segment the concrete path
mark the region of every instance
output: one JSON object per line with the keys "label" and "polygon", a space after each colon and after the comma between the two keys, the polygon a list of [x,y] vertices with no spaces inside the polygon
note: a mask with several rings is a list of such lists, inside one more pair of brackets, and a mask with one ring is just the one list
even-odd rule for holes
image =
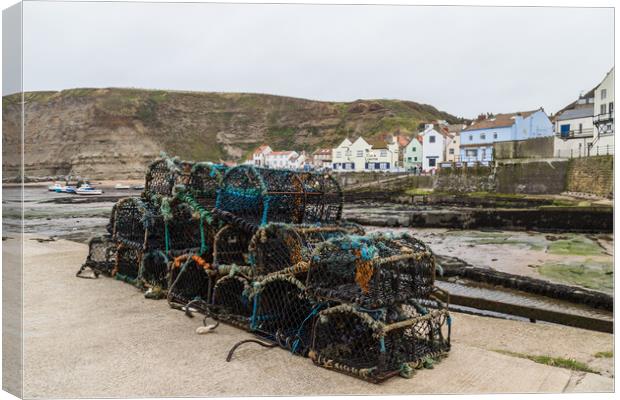
{"label": "concrete path", "polygon": [[[430,370],[419,370],[413,379],[393,378],[382,384],[376,385],[314,366],[310,360],[292,355],[281,349],[266,349],[251,344],[239,349],[230,363],[225,362],[227,351],[239,340],[250,338],[250,334],[223,324],[214,333],[202,336],[195,334],[195,328],[201,325],[201,318],[191,319],[168,307],[165,301],[146,300],[138,290],[126,284],[104,277],[95,280],[77,279],[74,275],[88,253],[85,245],[67,241],[41,243],[25,240],[24,307],[24,396],[29,398],[70,397],[119,397],[363,394],[460,393],[613,391],[613,359],[595,359],[592,354],[613,349],[613,336],[566,327],[535,324],[453,314],[453,348],[449,357]],[[586,362],[603,375],[569,371],[498,353],[493,350],[507,350],[532,354],[571,357]]]}

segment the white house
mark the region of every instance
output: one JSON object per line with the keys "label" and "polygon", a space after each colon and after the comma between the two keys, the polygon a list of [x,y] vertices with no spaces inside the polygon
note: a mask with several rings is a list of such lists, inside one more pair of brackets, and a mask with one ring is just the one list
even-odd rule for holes
{"label": "white house", "polygon": [[387,171],[396,169],[399,165],[400,152],[400,148],[397,137],[393,136],[387,138],[387,141],[382,139],[376,140],[371,143],[372,148],[367,153],[365,159],[364,169],[368,171],[377,171],[375,170]]}
{"label": "white house", "polygon": [[446,132],[442,132],[447,129],[439,124],[426,124],[424,131],[419,134],[423,137],[422,150],[422,170],[428,172],[436,169],[440,163],[444,161],[445,137]]}
{"label": "white house", "polygon": [[346,139],[336,148],[332,150],[332,167],[334,171],[361,171],[365,170],[365,159],[366,155],[370,150],[373,147],[361,137],[352,142],[348,139]]}
{"label": "white house", "polygon": [[611,148],[613,152],[614,138],[614,90],[615,68],[612,68],[607,74],[603,80],[595,90],[594,99],[594,110],[593,123],[595,127],[595,139],[592,141],[590,154],[604,153],[604,151]]}
{"label": "white house", "polygon": [[595,131],[593,123],[594,106],[593,102],[587,103],[588,99],[584,99],[586,102],[575,108],[565,110],[555,117],[554,156],[562,158],[586,156],[589,147],[594,139]]}
{"label": "white house", "polygon": [[251,160],[250,160],[253,165],[264,167],[267,165],[266,162],[266,158],[268,154],[272,153],[272,149],[267,145],[261,145],[253,152]]}
{"label": "white house", "polygon": [[296,168],[296,161],[299,155],[296,151],[273,151],[266,155],[266,166],[270,168],[277,168],[292,169]]}
{"label": "white house", "polygon": [[332,168],[332,149],[326,148],[320,148],[312,153],[312,165],[316,168]]}

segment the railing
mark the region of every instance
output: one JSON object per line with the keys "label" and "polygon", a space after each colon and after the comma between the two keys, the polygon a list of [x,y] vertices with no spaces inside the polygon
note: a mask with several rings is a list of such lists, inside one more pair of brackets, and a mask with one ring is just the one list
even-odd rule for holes
{"label": "railing", "polygon": [[593,122],[595,125],[602,124],[610,122],[613,122],[614,118],[614,111],[610,111],[612,112],[604,113],[593,116]]}
{"label": "railing", "polygon": [[556,151],[556,158],[576,158],[596,156],[607,155],[614,155],[614,145],[604,145],[602,146],[595,146],[588,149],[582,148],[576,150],[570,149],[560,150],[560,149]]}
{"label": "railing", "polygon": [[587,129],[577,130],[573,130],[561,132],[556,132],[556,137],[563,139],[583,138],[588,137],[593,137],[594,135],[594,130],[593,128],[589,128]]}

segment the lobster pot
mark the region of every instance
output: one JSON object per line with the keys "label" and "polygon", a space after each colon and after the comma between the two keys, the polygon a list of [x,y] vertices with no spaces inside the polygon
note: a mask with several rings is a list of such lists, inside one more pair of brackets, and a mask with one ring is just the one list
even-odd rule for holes
{"label": "lobster pot", "polygon": [[98,275],[100,273],[111,275],[115,266],[116,260],[117,245],[114,243],[109,235],[100,236],[91,238],[88,243],[89,248],[89,252],[85,262],[81,269],[88,267]]}
{"label": "lobster pot", "polygon": [[118,202],[113,205],[108,222],[106,225],[106,230],[110,236],[114,234],[115,221],[116,217],[116,210]]}
{"label": "lobster pot", "polygon": [[174,259],[170,267],[168,289],[168,302],[176,304],[185,305],[195,300],[199,301],[204,304],[208,302],[211,285],[210,266],[204,259],[197,255],[183,255]]}
{"label": "lobster pot", "polygon": [[148,196],[153,195],[157,195],[167,197],[172,197],[174,185],[182,183],[183,171],[181,163],[176,159],[163,157],[151,163],[147,168],[144,193]]}
{"label": "lobster pot", "polygon": [[413,370],[444,356],[450,350],[450,317],[448,311],[444,309],[431,310],[420,306],[420,311],[408,305],[374,312],[363,312],[350,305],[344,304],[321,311],[315,323],[311,350],[308,355],[318,365],[333,369],[376,383],[395,375],[401,374],[406,377],[410,377]]}
{"label": "lobster pot", "polygon": [[164,232],[163,219],[159,211],[158,206],[148,203],[139,198],[127,198],[119,201],[116,205],[113,239],[132,247],[144,247],[148,249],[164,248]]}
{"label": "lobster pot", "polygon": [[301,181],[306,195],[306,201],[304,218],[304,222],[309,223],[328,222],[332,223],[341,219],[344,199],[342,191],[334,177],[329,174],[312,172],[300,172],[299,175]]}
{"label": "lobster pot", "polygon": [[162,252],[158,250],[154,250],[146,253],[142,256],[140,269],[138,279],[142,286],[148,288],[152,288],[167,289],[168,283],[168,266],[169,264],[167,256]]}
{"label": "lobster pot", "polygon": [[113,271],[113,275],[116,279],[123,280],[131,283],[135,283],[137,278],[138,278],[140,266],[142,259],[142,250],[139,248],[126,245],[122,243],[118,245],[116,256],[116,263]]}
{"label": "lobster pot", "polygon": [[252,314],[252,301],[249,296],[250,288],[250,284],[247,279],[237,275],[227,275],[218,279],[214,286],[211,305],[209,307],[211,311],[210,316],[216,319],[247,330],[250,326],[250,318]]}
{"label": "lobster pot", "polygon": [[226,170],[224,166],[220,164],[204,163],[196,163],[192,166],[187,185],[188,190],[201,207],[207,210],[211,210],[215,207],[217,196],[217,191],[221,185],[222,175]]}
{"label": "lobster pot", "polygon": [[[168,250],[175,255],[181,255],[186,253],[199,251],[201,248],[201,239],[204,239],[205,245],[211,241],[213,237],[213,230],[209,227],[208,223],[195,216],[189,205],[181,202],[175,202],[172,207],[172,218],[167,222],[168,228]],[[201,232],[204,228],[205,232]],[[210,232],[210,238],[208,237]]]}
{"label": "lobster pot", "polygon": [[320,243],[333,238],[343,237],[353,229],[336,225],[293,225],[277,223],[270,223],[258,230],[253,236],[249,244],[251,262],[255,268],[254,275],[260,275],[285,271],[294,273],[300,279],[305,280],[305,270],[307,270],[307,264],[315,247]]}
{"label": "lobster pot", "polygon": [[312,256],[306,283],[309,293],[319,298],[343,302],[355,303],[368,308],[378,308],[415,298],[427,298],[433,290],[435,271],[435,260],[430,250],[420,242],[393,240],[383,237],[376,239],[372,237],[353,237],[332,239],[319,245]]}
{"label": "lobster pot", "polygon": [[214,237],[213,248],[214,246],[213,260],[214,264],[219,265],[235,264],[238,265],[246,265],[248,260],[248,248],[250,238],[247,233],[239,229],[232,225],[226,225],[218,230]]}
{"label": "lobster pot", "polygon": [[292,276],[282,275],[273,275],[255,284],[254,300],[255,304],[254,312],[251,318],[251,329],[259,335],[278,344],[282,347],[298,354],[305,355],[310,345],[313,320],[316,316],[320,304],[315,306],[305,294],[303,284]]}
{"label": "lobster pot", "polygon": [[[242,165],[230,169],[224,176],[216,204],[216,208],[224,219],[229,218],[228,222],[233,222],[237,219],[247,222],[253,230],[270,222],[294,223],[299,224],[307,222],[331,222],[340,219],[342,203],[337,206],[333,206],[330,199],[341,194],[338,185],[332,180],[332,185],[315,183],[310,177],[319,175],[311,173],[300,173],[288,170],[282,170],[259,168],[249,165]],[[333,196],[331,190],[338,194]],[[327,195],[323,190],[330,191]]]}

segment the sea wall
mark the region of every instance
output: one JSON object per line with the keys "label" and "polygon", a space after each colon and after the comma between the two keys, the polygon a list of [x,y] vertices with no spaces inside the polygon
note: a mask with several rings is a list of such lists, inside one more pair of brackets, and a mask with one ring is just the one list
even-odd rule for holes
{"label": "sea wall", "polygon": [[590,193],[606,197],[613,197],[613,155],[601,156],[571,159],[568,164],[566,184],[566,190],[572,192]]}
{"label": "sea wall", "polygon": [[554,136],[546,137],[523,140],[513,141],[497,142],[493,144],[493,153],[496,160],[506,159],[537,158],[552,158],[554,155]]}

